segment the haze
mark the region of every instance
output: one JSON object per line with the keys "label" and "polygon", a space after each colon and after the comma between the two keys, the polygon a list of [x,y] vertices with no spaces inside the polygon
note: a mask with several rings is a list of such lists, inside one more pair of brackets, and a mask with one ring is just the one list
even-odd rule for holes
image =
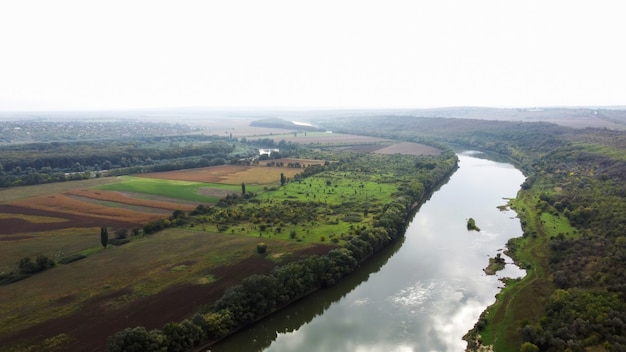
{"label": "haze", "polygon": [[626,29],[621,3],[617,1],[431,1],[219,1],[34,1],[5,1],[0,4],[0,110],[117,109],[163,107],[229,107],[396,108],[450,106],[604,106],[625,105],[626,53],[620,45]]}

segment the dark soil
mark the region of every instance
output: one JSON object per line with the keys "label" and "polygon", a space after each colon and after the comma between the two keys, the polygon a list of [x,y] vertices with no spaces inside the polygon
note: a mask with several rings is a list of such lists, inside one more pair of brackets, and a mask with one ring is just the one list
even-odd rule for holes
{"label": "dark soil", "polygon": [[42,210],[28,208],[4,204],[0,204],[0,213],[11,214],[41,216],[67,219],[67,221],[59,222],[32,223],[20,218],[11,218],[3,219],[0,228],[0,240],[6,235],[12,235],[36,232],[51,231],[69,228],[81,228],[100,227],[104,223],[115,228],[131,228],[140,224],[101,218],[88,216]]}
{"label": "dark soil", "polygon": [[[147,329],[161,328],[166,324],[173,321],[181,321],[193,315],[204,306],[211,304],[221,297],[226,289],[239,283],[245,278],[254,274],[269,273],[277,264],[273,261],[259,256],[247,259],[234,265],[217,268],[210,273],[219,280],[212,283],[203,285],[186,284],[170,288],[156,295],[142,298],[120,308],[115,309],[107,308],[109,302],[128,294],[130,290],[124,289],[100,297],[84,304],[80,311],[75,314],[45,322],[0,338],[0,351],[18,343],[41,340],[64,333],[70,336],[71,341],[63,351],[104,351],[108,337],[128,327],[143,326]],[[334,247],[325,245],[316,245],[297,253],[293,257],[304,257],[310,255],[324,255]]]}

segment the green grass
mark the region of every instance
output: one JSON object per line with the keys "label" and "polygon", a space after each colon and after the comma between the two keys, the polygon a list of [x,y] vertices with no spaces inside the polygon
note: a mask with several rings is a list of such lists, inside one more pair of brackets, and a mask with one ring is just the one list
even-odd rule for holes
{"label": "green grass", "polygon": [[[202,188],[209,188],[237,192],[241,192],[241,186],[228,185],[222,184],[181,181],[127,176],[119,177],[123,182],[96,187],[98,189],[112,191],[133,192],[159,196],[176,199],[201,202],[216,202],[220,198],[200,194]],[[251,187],[249,191],[255,191]]]}
{"label": "green grass", "polygon": [[487,326],[480,332],[484,345],[492,345],[495,351],[518,351],[521,344],[521,338],[519,331],[524,321],[535,321],[543,315],[544,299],[548,298],[553,290],[552,280],[547,274],[549,267],[548,261],[549,241],[550,236],[555,235],[560,231],[571,231],[571,227],[564,217],[558,217],[547,213],[537,214],[536,206],[540,189],[548,189],[543,185],[539,184],[530,191],[521,191],[512,203],[513,207],[524,219],[526,223],[525,230],[526,236],[515,239],[518,249],[513,256],[517,263],[528,272],[522,280],[509,280],[506,286],[497,296],[496,302],[487,309]]}
{"label": "green grass", "polygon": [[[260,193],[257,198],[261,203],[245,205],[252,207],[274,206],[285,201],[296,201],[305,203],[314,202],[321,203],[316,207],[317,213],[317,220],[312,223],[283,224],[280,232],[275,232],[276,225],[265,231],[261,231],[258,225],[245,222],[230,226],[225,232],[231,234],[237,234],[260,238],[268,238],[309,243],[343,243],[353,227],[370,226],[375,211],[380,211],[383,205],[390,201],[393,193],[397,192],[397,187],[393,185],[375,181],[384,176],[378,175],[363,176],[347,172],[335,173],[327,172],[322,175],[310,177],[301,182],[293,181],[281,187]],[[362,222],[345,222],[344,217],[349,214],[355,214],[362,218]],[[217,231],[217,225],[211,223],[200,225],[210,231]],[[290,235],[293,230],[297,233],[294,239]],[[365,215],[364,207],[368,209],[369,214]]]}
{"label": "green grass", "polygon": [[595,154],[607,156],[607,157],[618,160],[626,160],[626,155],[623,150],[617,147],[612,146],[603,144],[599,144],[587,142],[573,142],[572,144],[582,149]]}
{"label": "green grass", "polygon": [[575,228],[571,226],[568,219],[564,216],[560,215],[556,215],[545,212],[541,214],[540,219],[544,227],[546,232],[552,234],[550,235],[563,234],[567,238],[577,237],[578,232]]}
{"label": "green grass", "polygon": [[[376,179],[382,179],[384,175],[369,177],[368,178],[351,173],[342,172],[340,173],[325,173],[324,175],[309,177],[301,182],[295,181],[289,183],[275,191],[261,193],[258,198],[262,200],[270,199],[274,201],[295,200],[306,202],[311,201],[318,201],[328,205],[338,205],[353,202],[366,202],[373,205],[387,202],[391,199],[391,195],[397,191],[397,186],[390,184],[377,182]],[[330,185],[327,185],[327,181],[330,181]]]}

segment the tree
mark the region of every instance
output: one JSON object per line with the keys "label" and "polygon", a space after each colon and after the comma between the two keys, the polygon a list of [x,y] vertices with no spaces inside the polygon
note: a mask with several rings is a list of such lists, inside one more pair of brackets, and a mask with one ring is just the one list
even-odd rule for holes
{"label": "tree", "polygon": [[107,348],[108,352],[128,352],[159,351],[166,351],[167,337],[160,331],[156,330],[148,331],[143,327],[136,327],[134,328],[128,328],[115,334],[108,339]]}
{"label": "tree", "polygon": [[122,228],[115,230],[116,238],[117,239],[126,239],[128,236],[128,230],[123,228]]}
{"label": "tree", "polygon": [[245,183],[243,181],[241,184],[242,195],[245,195],[246,191],[245,187]]}
{"label": "tree", "polygon": [[108,229],[104,226],[102,226],[101,229],[101,243],[106,249],[108,242]]}
{"label": "tree", "polygon": [[529,342],[526,342],[521,345],[520,352],[539,352],[540,350],[537,346]]}

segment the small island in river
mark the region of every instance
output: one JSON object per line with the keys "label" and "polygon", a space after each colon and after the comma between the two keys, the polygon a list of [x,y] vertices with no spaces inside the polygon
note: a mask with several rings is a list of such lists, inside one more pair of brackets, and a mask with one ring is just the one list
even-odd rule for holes
{"label": "small island in river", "polygon": [[474,219],[473,218],[469,218],[467,222],[467,229],[471,231],[471,230],[480,231],[480,229],[476,224]]}
{"label": "small island in river", "polygon": [[495,275],[497,271],[503,270],[505,266],[506,265],[505,260],[501,255],[502,254],[498,253],[495,258],[489,258],[489,265],[484,269],[482,270],[484,271],[486,275]]}

